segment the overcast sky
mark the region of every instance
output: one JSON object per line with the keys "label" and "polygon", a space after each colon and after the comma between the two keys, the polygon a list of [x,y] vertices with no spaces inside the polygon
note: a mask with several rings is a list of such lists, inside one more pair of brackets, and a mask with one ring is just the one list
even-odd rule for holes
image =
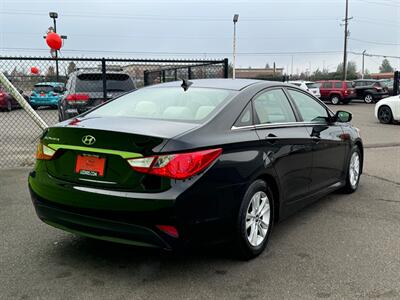
{"label": "overcast sky", "polygon": [[[228,57],[231,61],[233,25],[232,17],[236,12],[240,15],[237,27],[237,49],[238,53],[237,66],[246,67],[264,67],[267,63],[290,69],[293,56],[294,72],[325,67],[332,71],[343,58],[343,39],[344,29],[341,25],[345,10],[345,0],[248,0],[213,0],[195,1],[191,0],[155,1],[148,0],[136,1],[67,0],[39,1],[0,0],[0,55],[32,55],[49,56],[48,48],[42,37],[52,23],[48,15],[49,10],[58,12],[57,31],[68,36],[61,55],[65,57],[88,56],[104,57],[199,58],[221,58]],[[365,50],[369,53],[394,56],[400,56],[400,0],[349,0],[350,32],[349,51],[360,53]],[[383,57],[366,57],[366,68],[373,72],[378,70]],[[361,69],[361,56],[350,53],[348,58],[357,62],[357,67]],[[390,61],[395,68],[400,69],[400,58],[391,58]]]}

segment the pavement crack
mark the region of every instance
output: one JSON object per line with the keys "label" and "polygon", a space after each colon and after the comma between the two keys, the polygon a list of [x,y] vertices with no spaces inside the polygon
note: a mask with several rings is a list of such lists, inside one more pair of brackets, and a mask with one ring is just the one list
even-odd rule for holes
{"label": "pavement crack", "polygon": [[363,173],[364,176],[366,176],[374,178],[387,182],[400,186],[400,182],[398,182],[388,179],[378,176],[369,174],[367,173]]}
{"label": "pavement crack", "polygon": [[375,200],[380,201],[382,201],[387,202],[400,204],[400,200],[385,199],[379,198]]}
{"label": "pavement crack", "polygon": [[375,148],[379,148],[396,147],[400,147],[400,143],[379,143],[375,144],[368,144],[364,145],[364,148],[368,149]]}

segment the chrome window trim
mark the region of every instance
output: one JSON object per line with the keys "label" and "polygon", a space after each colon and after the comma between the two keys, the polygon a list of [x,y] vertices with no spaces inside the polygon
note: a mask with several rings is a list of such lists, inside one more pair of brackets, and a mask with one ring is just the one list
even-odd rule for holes
{"label": "chrome window trim", "polygon": [[239,130],[256,129],[273,128],[292,127],[302,127],[309,126],[324,125],[328,125],[327,123],[317,122],[287,122],[283,123],[279,123],[259,124],[247,126],[235,127],[237,126],[232,126],[231,130]]}

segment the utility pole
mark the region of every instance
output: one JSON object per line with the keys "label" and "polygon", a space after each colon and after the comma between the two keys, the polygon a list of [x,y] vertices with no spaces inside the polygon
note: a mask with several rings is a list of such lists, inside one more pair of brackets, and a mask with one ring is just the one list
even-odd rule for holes
{"label": "utility pole", "polygon": [[365,66],[364,62],[366,51],[365,49],[362,53],[362,79],[364,79],[364,72],[365,74],[364,66]]}
{"label": "utility pole", "polygon": [[293,65],[294,57],[292,54],[291,59],[291,74],[290,74],[292,78],[293,74]]}
{"label": "utility pole", "polygon": [[349,32],[348,29],[348,21],[352,18],[348,18],[348,1],[350,0],[346,0],[345,19],[342,21],[346,22],[344,24],[344,46],[343,65],[343,80],[346,80],[347,78],[347,45]]}

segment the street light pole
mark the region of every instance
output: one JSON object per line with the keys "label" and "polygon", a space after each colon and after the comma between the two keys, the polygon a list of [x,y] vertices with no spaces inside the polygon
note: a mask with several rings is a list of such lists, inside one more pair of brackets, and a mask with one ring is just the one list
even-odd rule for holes
{"label": "street light pole", "polygon": [[[58,57],[58,50],[55,50],[55,54],[56,70],[56,81],[59,82],[59,74]],[[55,12],[50,12],[49,15],[53,20],[54,28],[54,32],[57,33],[56,24],[56,19],[58,18],[58,14]]]}
{"label": "street light pole", "polygon": [[365,74],[364,66],[365,66],[364,62],[366,50],[365,49],[362,53],[362,79],[364,79],[364,72]]}
{"label": "street light pole", "polygon": [[233,36],[233,76],[232,74],[233,79],[235,79],[235,75],[236,61],[236,24],[238,21],[239,15],[237,14],[235,14],[233,18],[234,29]]}

